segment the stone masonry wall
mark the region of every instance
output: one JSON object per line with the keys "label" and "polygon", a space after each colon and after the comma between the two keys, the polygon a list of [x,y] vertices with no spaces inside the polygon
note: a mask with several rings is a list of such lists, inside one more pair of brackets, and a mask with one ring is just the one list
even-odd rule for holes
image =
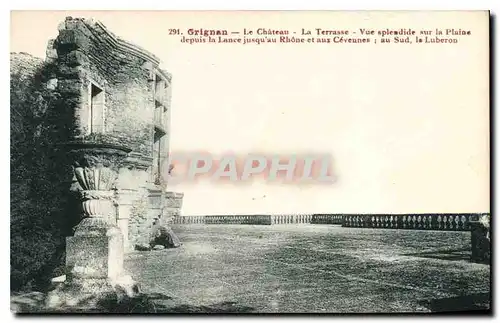
{"label": "stone masonry wall", "polygon": [[154,106],[152,76],[152,64],[145,59],[118,49],[113,43],[111,35],[99,25],[85,20],[68,18],[59,28],[59,35],[55,42],[60,70],[59,83],[64,87],[72,87],[80,98],[79,104],[75,106],[75,138],[81,138],[88,135],[89,93],[89,88],[91,81],[105,91],[105,131],[103,135],[107,141],[126,145],[135,152],[149,157],[152,153],[153,119]]}
{"label": "stone masonry wall", "polygon": [[[130,240],[129,245],[146,237],[153,221],[163,210],[163,204],[151,203],[158,191],[162,192],[166,188],[155,183],[152,173],[156,98],[166,107],[170,108],[170,75],[158,68],[159,60],[150,53],[115,36],[100,23],[89,20],[68,17],[59,27],[59,36],[53,41],[49,42],[48,51],[50,58],[58,63],[59,71],[56,76],[59,89],[67,101],[67,110],[73,112],[73,126],[68,140],[85,140],[102,141],[128,146],[132,151],[124,164],[128,171],[120,172],[117,184],[119,199],[117,221]],[[90,134],[91,88],[92,84],[104,91],[104,130]],[[166,132],[161,149],[162,153],[167,155],[169,138],[168,127],[170,114],[168,109],[162,117]],[[165,89],[158,87],[158,82],[167,85]]]}
{"label": "stone masonry wall", "polygon": [[175,218],[181,216],[181,211],[184,194],[183,193],[173,192],[166,192],[166,205],[163,217],[163,221],[166,225],[167,224],[173,223]]}

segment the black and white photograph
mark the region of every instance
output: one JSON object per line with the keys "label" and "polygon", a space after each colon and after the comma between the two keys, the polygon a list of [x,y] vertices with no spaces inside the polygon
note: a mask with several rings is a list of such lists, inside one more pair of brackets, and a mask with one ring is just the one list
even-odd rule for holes
{"label": "black and white photograph", "polygon": [[10,15],[10,308],[15,315],[36,314],[187,314],[492,314],[492,288],[490,188],[490,35],[492,16],[486,11],[45,11],[13,10]]}

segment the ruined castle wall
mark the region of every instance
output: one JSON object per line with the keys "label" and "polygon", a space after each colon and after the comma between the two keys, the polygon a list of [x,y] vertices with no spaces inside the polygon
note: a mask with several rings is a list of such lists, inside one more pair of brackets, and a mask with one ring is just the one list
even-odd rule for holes
{"label": "ruined castle wall", "polygon": [[152,65],[147,60],[124,50],[118,48],[114,37],[99,25],[79,19],[70,19],[61,24],[59,34],[55,43],[57,50],[61,72],[59,84],[73,88],[81,100],[74,106],[75,112],[75,138],[81,138],[90,135],[90,119],[91,83],[104,91],[105,108],[103,130],[98,132],[109,142],[125,145],[137,153],[150,157],[152,153],[154,100],[153,102]]}
{"label": "ruined castle wall", "polygon": [[[154,219],[162,214],[165,202],[162,195],[166,185],[157,181],[153,164],[157,165],[159,160],[166,160],[169,138],[170,97],[171,93],[169,74],[159,69],[157,58],[143,50],[114,36],[101,23],[80,19],[68,18],[59,27],[59,34],[49,49],[59,66],[58,83],[63,94],[67,101],[67,109],[73,113],[73,124],[70,139],[100,141],[124,145],[132,149],[119,176],[116,186],[118,190],[118,202],[117,223],[128,238],[128,250],[137,242],[147,241],[149,231]],[[154,148],[155,126],[161,128],[164,134],[160,144],[161,157],[158,156],[158,147]],[[102,118],[95,119],[95,106],[103,106]]]}

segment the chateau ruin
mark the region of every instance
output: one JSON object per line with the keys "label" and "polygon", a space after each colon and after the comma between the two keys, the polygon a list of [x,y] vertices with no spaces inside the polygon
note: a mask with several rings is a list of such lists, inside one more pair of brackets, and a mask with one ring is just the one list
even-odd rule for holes
{"label": "chateau ruin", "polygon": [[[36,112],[21,109],[11,102],[12,119],[11,142],[14,157],[27,141],[25,133],[34,133],[30,128],[37,119],[37,145],[44,155],[36,156],[36,151],[22,152],[17,163],[11,160],[11,164],[21,170],[14,173],[12,182],[13,192],[32,192],[21,198],[29,201],[34,196],[35,213],[46,203],[50,212],[57,213],[72,230],[63,232],[68,237],[66,248],[66,265],[74,265],[75,257],[90,257],[89,245],[96,244],[87,239],[95,233],[98,227],[103,226],[103,238],[110,235],[108,225],[118,229],[120,238],[110,243],[115,245],[105,250],[109,255],[103,258],[102,269],[111,277],[113,252],[118,251],[118,263],[122,253],[133,250],[135,245],[149,242],[151,228],[156,219],[167,225],[181,210],[183,193],[167,192],[172,84],[172,75],[159,67],[159,59],[145,50],[115,36],[102,23],[91,20],[67,17],[58,27],[58,38],[48,41],[45,62],[26,54],[11,54],[11,76],[16,75],[18,82],[11,81],[11,93],[26,93],[28,86],[35,97],[39,97],[45,107]],[[35,159],[45,160],[41,173],[45,186],[33,188],[30,172],[24,171],[36,163]],[[18,225],[16,210],[12,211],[12,226]],[[50,197],[52,193],[64,202],[59,203]],[[32,114],[30,121],[22,114],[27,111]],[[18,102],[20,107],[32,104],[27,102]],[[19,162],[26,163],[26,168],[18,167]]]}
{"label": "chateau ruin", "polygon": [[165,191],[168,167],[171,89],[172,76],[166,71],[159,68],[159,59],[152,54],[115,36],[101,23],[88,20],[67,18],[59,27],[59,36],[54,40],[49,41],[46,59],[57,62],[59,72],[48,82],[56,85],[65,96],[74,97],[74,105],[66,107],[74,111],[74,126],[71,140],[88,139],[126,145],[131,151],[122,163],[116,184],[118,202],[116,216],[116,220],[125,238],[125,249],[130,250],[134,244],[147,239],[150,226],[155,218],[165,221],[176,212],[175,201],[181,195]]}

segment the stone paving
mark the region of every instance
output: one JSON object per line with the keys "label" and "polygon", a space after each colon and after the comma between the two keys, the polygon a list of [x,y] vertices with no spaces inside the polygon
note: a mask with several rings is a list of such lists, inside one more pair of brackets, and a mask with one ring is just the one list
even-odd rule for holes
{"label": "stone paving", "polygon": [[475,310],[489,308],[490,266],[470,262],[470,232],[423,231],[346,228],[330,225],[287,225],[265,226],[241,225],[177,225],[172,227],[183,243],[181,248],[146,252],[135,252],[127,257],[126,268],[140,284],[143,292],[153,296],[156,312],[177,312],[302,313],[417,312]]}

